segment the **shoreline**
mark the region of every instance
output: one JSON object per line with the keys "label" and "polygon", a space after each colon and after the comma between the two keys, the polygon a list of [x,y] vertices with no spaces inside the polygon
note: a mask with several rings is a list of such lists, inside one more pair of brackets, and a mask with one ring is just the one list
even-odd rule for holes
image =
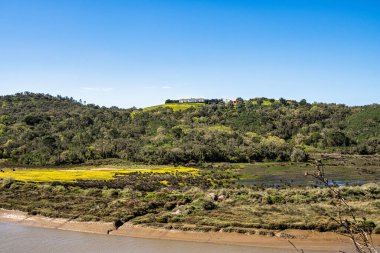
{"label": "shoreline", "polygon": [[[293,239],[289,239],[298,249],[309,250],[336,251],[343,250],[345,251],[353,249],[350,240],[345,237],[332,232],[322,232],[303,230],[288,230],[282,231],[274,236],[257,235],[220,232],[202,232],[173,230],[145,227],[126,223],[116,230],[111,222],[83,222],[59,218],[52,218],[35,215],[29,215],[23,211],[0,209],[0,223],[9,223],[42,228],[46,228],[89,233],[116,236],[124,236],[138,238],[183,241],[220,244],[245,246],[288,249],[294,249],[290,242],[280,234],[290,235]],[[380,235],[373,235],[375,245],[379,247],[380,241]]]}

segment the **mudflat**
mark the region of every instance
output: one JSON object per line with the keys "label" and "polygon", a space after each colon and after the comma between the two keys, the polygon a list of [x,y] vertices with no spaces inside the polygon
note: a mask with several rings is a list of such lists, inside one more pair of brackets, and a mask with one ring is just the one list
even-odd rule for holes
{"label": "mudflat", "polygon": [[[302,230],[287,230],[275,232],[273,236],[268,236],[252,234],[229,233],[223,232],[200,232],[173,230],[154,228],[139,226],[126,223],[117,229],[115,229],[113,224],[108,222],[83,222],[59,218],[52,218],[35,215],[29,215],[24,212],[13,210],[0,209],[0,222],[5,223],[11,223],[29,226],[92,233],[141,238],[159,239],[170,240],[213,243],[222,244],[252,246],[274,248],[292,249],[294,244],[299,249],[325,251],[337,251],[342,250],[346,251],[352,248],[350,240],[345,237],[332,232],[322,232]],[[373,239],[376,246],[380,245],[380,235],[373,235]]]}

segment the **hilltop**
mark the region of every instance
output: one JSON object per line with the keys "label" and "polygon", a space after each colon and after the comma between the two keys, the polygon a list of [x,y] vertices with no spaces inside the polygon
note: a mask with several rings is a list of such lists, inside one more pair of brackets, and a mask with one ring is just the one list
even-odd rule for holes
{"label": "hilltop", "polygon": [[249,100],[236,99],[236,103],[168,103],[143,109],[122,109],[115,107],[107,108],[91,104],[86,105],[71,98],[26,92],[0,97],[0,159],[20,164],[45,165],[76,164],[95,160],[112,158],[152,164],[219,162],[246,162],[268,160],[284,161],[289,160],[306,160],[308,152],[335,152],[365,154],[374,154],[380,151],[380,105],[374,105],[350,107],[342,104],[308,103],[304,100],[300,101],[282,99],[278,100],[263,98],[257,98]]}

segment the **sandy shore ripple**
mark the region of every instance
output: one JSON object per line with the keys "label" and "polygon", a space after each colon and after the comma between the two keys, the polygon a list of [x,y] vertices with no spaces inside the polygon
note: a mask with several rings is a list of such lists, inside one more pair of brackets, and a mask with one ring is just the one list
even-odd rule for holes
{"label": "sandy shore ripple", "polygon": [[[291,237],[290,241],[300,249],[307,250],[330,251],[351,251],[352,247],[350,240],[344,237],[331,232],[321,232],[301,230],[288,230],[277,232],[275,236],[252,235],[235,233],[215,232],[198,232],[171,230],[138,226],[127,223],[116,230],[111,222],[83,222],[75,221],[59,218],[51,218],[35,215],[29,215],[24,212],[13,210],[0,209],[0,222],[5,223],[10,223],[36,227],[56,229],[102,234],[108,234],[112,235],[154,239],[178,240],[182,241],[203,242],[222,244],[252,246],[290,249],[294,248],[285,237],[285,235]],[[376,246],[380,246],[380,235],[374,235],[373,238]]]}

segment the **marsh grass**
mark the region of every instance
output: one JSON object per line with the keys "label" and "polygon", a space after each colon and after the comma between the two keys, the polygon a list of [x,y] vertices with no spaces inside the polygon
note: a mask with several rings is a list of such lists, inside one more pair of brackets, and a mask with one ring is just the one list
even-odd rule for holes
{"label": "marsh grass", "polygon": [[[85,168],[45,170],[63,172],[67,179],[67,174],[74,173],[76,181],[67,181],[56,182],[44,181],[32,182],[37,177],[31,177],[32,181],[24,181],[8,178],[0,179],[0,208],[20,210],[35,214],[39,214],[51,217],[60,217],[80,220],[111,221],[120,224],[127,222],[148,226],[203,231],[219,231],[245,233],[270,233],[270,230],[305,229],[324,231],[335,231],[340,228],[328,217],[334,213],[334,208],[331,204],[331,192],[325,188],[299,187],[284,187],[268,188],[257,186],[245,186],[236,184],[236,174],[243,166],[232,167],[228,164],[218,164],[197,169],[191,168],[159,166],[141,166],[130,167],[129,172],[138,168],[138,172],[121,174],[126,168],[104,170]],[[377,182],[360,186],[340,187],[342,195],[360,217],[366,217],[368,222],[375,227],[380,224],[380,186]],[[78,173],[101,173],[109,173],[100,180],[78,180]],[[22,172],[31,174],[34,170],[8,169],[0,174]],[[106,176],[112,178],[116,175],[115,180],[105,180]],[[53,180],[45,175],[45,179]],[[341,212],[343,216],[349,214]]]}
{"label": "marsh grass", "polygon": [[[97,188],[84,188],[77,186],[53,185],[48,183],[36,183],[16,181],[9,179],[1,179],[0,184],[0,208],[21,210],[34,214],[39,214],[51,217],[61,217],[81,220],[108,221],[120,220],[124,222],[129,221],[136,224],[159,227],[170,227],[187,230],[238,231],[246,233],[254,233],[258,229],[275,230],[294,229],[309,229],[323,231],[333,231],[339,228],[325,214],[334,214],[334,208],[331,204],[328,189],[295,188],[277,189],[242,188],[237,186],[233,188],[218,188],[202,189],[198,187],[182,187],[176,188],[164,186],[154,191],[148,191],[134,190],[130,188],[116,189],[108,188],[101,185]],[[365,217],[376,226],[380,223],[380,186],[375,184],[358,187],[342,187],[342,193],[350,205],[361,217]],[[146,180],[146,177],[138,177],[133,180]],[[140,186],[145,184],[137,182]]]}

